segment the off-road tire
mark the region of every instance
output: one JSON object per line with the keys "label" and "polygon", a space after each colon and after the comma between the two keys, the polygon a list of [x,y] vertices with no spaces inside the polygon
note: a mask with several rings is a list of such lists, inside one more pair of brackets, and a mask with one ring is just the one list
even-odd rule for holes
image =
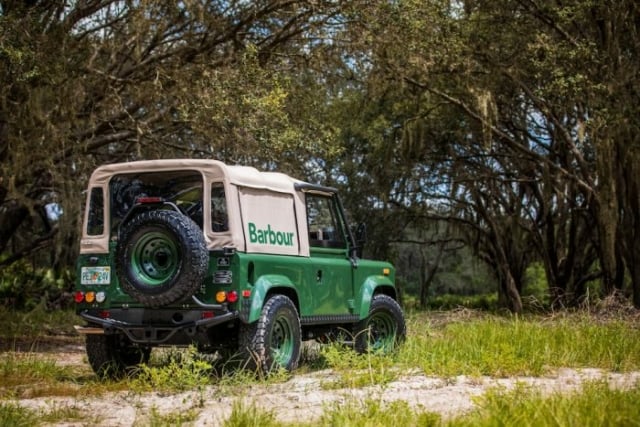
{"label": "off-road tire", "polygon": [[301,346],[301,330],[299,317],[296,307],[288,297],[283,295],[275,295],[268,300],[263,308],[259,319],[251,324],[241,326],[240,337],[240,353],[244,368],[267,374],[280,368],[290,371],[296,370],[300,358]]}
{"label": "off-road tire", "polygon": [[151,348],[137,347],[130,343],[127,338],[120,335],[86,335],[86,351],[89,363],[96,374],[102,379],[119,379],[125,376],[130,372],[138,365],[148,363],[150,356]]}
{"label": "off-road tire", "polygon": [[159,307],[184,300],[199,289],[207,272],[209,256],[203,234],[198,225],[191,219],[179,212],[171,210],[147,210],[139,213],[122,226],[116,250],[116,273],[122,289],[140,303],[152,308]]}
{"label": "off-road tire", "polygon": [[367,318],[364,319],[357,324],[354,332],[355,336],[355,349],[358,353],[375,352],[389,353],[395,349],[405,339],[406,333],[406,326],[404,316],[401,308],[397,302],[389,296],[382,294],[378,294],[373,297]]}

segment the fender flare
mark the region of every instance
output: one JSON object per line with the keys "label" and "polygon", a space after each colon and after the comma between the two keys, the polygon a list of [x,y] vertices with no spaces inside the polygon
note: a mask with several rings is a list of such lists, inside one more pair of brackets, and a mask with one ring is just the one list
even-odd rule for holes
{"label": "fender flare", "polygon": [[[298,305],[298,299],[295,285],[291,281],[287,276],[281,275],[271,274],[260,276],[255,282],[251,294],[251,300],[248,313],[248,318],[244,319],[247,323],[252,323],[258,320],[268,296],[273,289],[278,289],[278,293],[284,294],[290,297],[296,306]],[[295,308],[299,310],[300,307]]]}
{"label": "fender flare", "polygon": [[360,302],[359,316],[360,320],[364,319],[368,317],[371,304],[374,294],[381,293],[388,295],[394,299],[396,299],[396,290],[394,284],[388,277],[379,275],[373,275],[367,277],[360,287],[358,299]]}

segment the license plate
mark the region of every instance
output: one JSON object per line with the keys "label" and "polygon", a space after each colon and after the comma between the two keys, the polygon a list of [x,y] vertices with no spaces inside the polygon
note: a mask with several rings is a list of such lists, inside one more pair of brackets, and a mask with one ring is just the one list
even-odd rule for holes
{"label": "license plate", "polygon": [[110,284],[110,267],[82,267],[81,272],[81,284],[86,285],[106,285]]}

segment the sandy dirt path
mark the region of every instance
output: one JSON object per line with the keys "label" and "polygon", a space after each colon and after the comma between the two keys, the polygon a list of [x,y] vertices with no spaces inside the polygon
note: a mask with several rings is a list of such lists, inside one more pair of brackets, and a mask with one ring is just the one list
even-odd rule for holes
{"label": "sandy dirt path", "polygon": [[[569,392],[578,388],[587,381],[601,380],[606,381],[613,387],[625,388],[640,384],[640,372],[626,373],[611,373],[596,369],[558,369],[552,374],[543,377],[477,378],[463,376],[445,379],[426,376],[418,372],[407,373],[384,385],[359,388],[344,388],[326,387],[339,379],[339,375],[329,370],[295,374],[287,381],[283,383],[242,387],[242,392],[231,393],[229,387],[207,386],[201,390],[174,394],[121,392],[83,398],[51,397],[19,400],[20,405],[47,412],[67,406],[83,408],[96,417],[90,424],[102,426],[134,426],[148,423],[151,414],[164,415],[190,412],[195,415],[194,426],[220,426],[230,415],[234,403],[240,402],[246,406],[254,405],[258,408],[273,412],[278,420],[288,422],[316,421],[328,407],[347,402],[360,402],[370,399],[386,402],[403,400],[416,409],[439,413],[446,417],[466,412],[474,408],[474,397],[481,395],[493,388],[499,387],[507,390],[517,386],[529,387],[544,393]],[[68,346],[55,352],[56,363],[68,365],[86,364],[82,346]],[[69,426],[88,425],[85,422],[62,424]],[[53,357],[50,352],[46,357]]]}

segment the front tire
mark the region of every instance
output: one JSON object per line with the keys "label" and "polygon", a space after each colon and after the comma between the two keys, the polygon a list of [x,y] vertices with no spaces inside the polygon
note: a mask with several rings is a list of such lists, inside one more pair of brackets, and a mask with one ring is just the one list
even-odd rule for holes
{"label": "front tire", "polygon": [[374,352],[389,353],[393,351],[406,337],[406,326],[404,316],[401,308],[397,302],[392,298],[383,294],[378,294],[373,297],[368,316],[356,325],[355,338],[355,348],[358,353]]}
{"label": "front tire", "polygon": [[290,371],[297,369],[300,356],[301,346],[301,328],[297,310],[294,304],[286,295],[275,295],[269,299],[263,308],[259,319],[252,324],[242,326],[240,336],[241,351],[246,369],[261,371],[267,374],[280,368]]}
{"label": "front tire", "polygon": [[147,348],[137,347],[130,343],[126,337],[119,335],[86,335],[86,351],[89,363],[96,374],[102,379],[121,379],[131,371],[136,365],[148,363],[151,349]]}

